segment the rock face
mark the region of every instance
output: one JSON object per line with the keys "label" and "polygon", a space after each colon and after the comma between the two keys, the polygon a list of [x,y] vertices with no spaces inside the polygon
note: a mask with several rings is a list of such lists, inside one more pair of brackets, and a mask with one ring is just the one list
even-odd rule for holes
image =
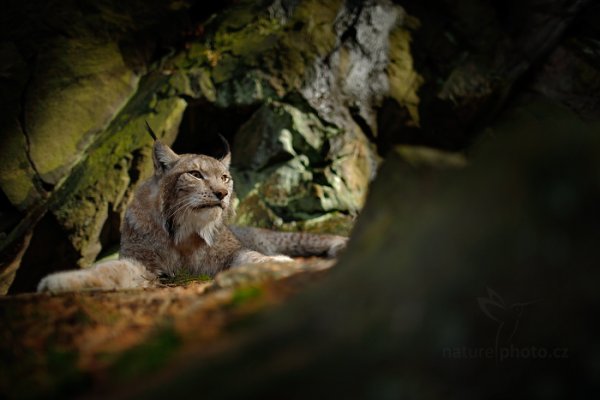
{"label": "rock face", "polygon": [[236,175],[237,192],[240,199],[236,221],[243,224],[292,229],[312,230],[325,228],[332,233],[348,233],[351,226],[351,216],[355,215],[361,207],[370,178],[374,171],[374,157],[368,141],[363,135],[352,136],[336,127],[325,125],[316,114],[301,110],[291,105],[274,102],[261,107],[241,129],[236,136],[234,148],[234,157],[238,171]]}
{"label": "rock face", "polygon": [[[151,6],[133,3],[123,7],[111,1],[89,8],[65,2],[43,19],[43,8],[30,10],[14,5],[13,15],[28,19],[28,29],[15,29],[0,47],[0,54],[9,61],[4,69],[8,79],[1,87],[6,102],[2,115],[2,164],[0,168],[0,183],[4,196],[2,215],[17,215],[2,227],[5,237],[0,247],[3,287],[9,286],[19,261],[13,257],[23,252],[13,251],[26,235],[34,236],[23,256],[23,265],[12,290],[30,290],[41,276],[53,270],[89,266],[103,249],[117,243],[121,217],[137,183],[149,175],[149,137],[144,136],[143,123],[146,119],[168,144],[174,141],[179,131],[192,144],[208,140],[220,130],[233,143],[235,175],[238,193],[237,223],[290,230],[306,230],[347,234],[364,201],[368,184],[375,174],[379,158],[369,138],[377,132],[375,108],[397,83],[398,67],[391,84],[387,71],[392,53],[399,61],[404,53],[410,58],[406,39],[399,48],[389,36],[403,33],[405,12],[387,0],[352,2],[299,1],[237,2],[209,19],[193,7],[164,0]],[[53,27],[70,18],[78,20],[64,31]],[[182,145],[183,139],[174,142],[179,151],[207,151]],[[45,34],[43,42],[31,43],[32,36]],[[403,59],[405,74],[412,66]],[[242,116],[227,122],[229,114]]]}

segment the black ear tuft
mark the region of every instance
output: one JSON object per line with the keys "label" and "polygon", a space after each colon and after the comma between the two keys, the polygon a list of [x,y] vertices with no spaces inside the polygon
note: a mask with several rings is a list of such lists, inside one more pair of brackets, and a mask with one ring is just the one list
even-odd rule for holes
{"label": "black ear tuft", "polygon": [[147,121],[145,121],[146,126],[147,130],[147,131],[151,137],[152,137],[154,141],[157,141],[157,137],[153,130],[152,129]]}
{"label": "black ear tuft", "polygon": [[153,152],[153,160],[155,171],[155,173],[160,174],[164,172],[172,166],[180,157],[174,152],[166,145],[159,141],[155,133],[152,129],[147,121],[145,121],[146,126],[148,134],[152,137],[154,141]]}
{"label": "black ear tuft", "polygon": [[220,161],[228,168],[229,168],[231,161],[231,153],[230,146],[228,142],[225,137],[220,134],[218,134],[219,137],[223,145],[225,151],[225,155],[218,161]]}

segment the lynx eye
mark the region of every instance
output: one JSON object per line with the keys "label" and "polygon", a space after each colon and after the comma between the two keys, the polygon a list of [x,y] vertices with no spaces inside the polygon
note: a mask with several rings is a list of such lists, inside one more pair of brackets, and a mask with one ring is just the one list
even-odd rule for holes
{"label": "lynx eye", "polygon": [[197,171],[188,171],[188,175],[189,174],[198,179],[204,179],[204,177],[201,172]]}
{"label": "lynx eye", "polygon": [[231,179],[230,177],[226,175],[222,175],[222,177],[221,178],[224,183],[228,183]]}

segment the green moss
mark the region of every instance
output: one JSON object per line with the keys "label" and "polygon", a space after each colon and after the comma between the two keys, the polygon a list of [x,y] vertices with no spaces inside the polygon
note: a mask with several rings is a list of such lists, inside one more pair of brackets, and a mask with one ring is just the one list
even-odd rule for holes
{"label": "green moss", "polygon": [[327,233],[348,236],[353,228],[355,217],[350,215],[338,212],[330,212],[319,217],[297,222],[297,230],[314,233]]}
{"label": "green moss", "polygon": [[91,40],[78,38],[55,40],[46,55],[48,66],[35,76],[26,106],[26,128],[30,144],[30,154],[36,169],[45,181],[56,184],[78,160],[82,152],[92,141],[95,134],[102,130],[135,92],[139,78],[124,64],[117,42],[98,43]]}
{"label": "green moss", "polygon": [[213,280],[209,275],[203,274],[196,275],[188,272],[184,270],[181,270],[176,273],[176,275],[174,276],[161,279],[161,283],[168,285],[185,285],[194,282],[207,282]]}
{"label": "green moss", "polygon": [[181,345],[181,339],[173,329],[169,327],[160,330],[151,335],[142,343],[120,354],[110,368],[110,372],[118,381],[127,381],[132,378],[157,370],[165,365],[174,353]]}
{"label": "green moss", "polygon": [[263,295],[262,291],[259,287],[253,286],[247,286],[245,287],[241,287],[235,290],[232,297],[230,305],[236,307],[241,305],[251,300],[257,299]]}
{"label": "green moss", "polygon": [[[174,139],[187,102],[179,98],[159,99],[152,110],[147,108],[152,98],[156,98],[154,93],[160,92],[165,80],[149,80],[144,82],[144,86],[115,119],[103,135],[103,140],[96,144],[94,150],[77,168],[61,190],[64,194],[56,196],[62,200],[52,207],[52,211],[64,228],[70,232],[70,240],[81,255],[80,266],[87,266],[93,261],[101,250],[98,241],[110,207],[114,211],[122,213],[132,192],[131,186],[146,178],[151,172],[150,148],[152,140],[146,133],[144,124],[147,120],[157,133],[164,134],[164,141],[170,144]],[[137,178],[136,182],[131,181],[130,170],[133,161],[132,153],[136,154],[137,172],[131,174]]]}
{"label": "green moss", "polygon": [[284,20],[273,16],[254,2],[242,2],[223,13],[219,18],[216,29],[209,35],[206,41],[192,44],[188,50],[185,59],[177,59],[176,65],[187,70],[194,67],[207,68],[210,76],[210,81],[216,89],[216,94],[203,88],[197,92],[195,97],[202,96],[223,106],[229,106],[233,104],[252,104],[267,98],[283,97],[287,92],[299,89],[309,68],[318,58],[322,58],[334,48],[337,39],[332,27],[341,5],[341,1],[325,2],[310,0],[301,2],[295,9],[290,18]]}

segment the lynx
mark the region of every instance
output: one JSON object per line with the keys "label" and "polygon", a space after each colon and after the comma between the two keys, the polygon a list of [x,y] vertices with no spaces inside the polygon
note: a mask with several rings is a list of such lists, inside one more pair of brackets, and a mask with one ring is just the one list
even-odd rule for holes
{"label": "lynx", "polygon": [[159,141],[148,126],[149,133],[155,138],[153,149],[154,174],[138,188],[126,212],[121,231],[120,259],[96,264],[86,269],[54,273],[43,278],[38,285],[38,291],[60,292],[93,289],[107,290],[151,287],[157,285],[163,277],[172,277],[182,272],[193,275],[207,275],[212,277],[221,271],[244,264],[270,262],[288,262],[293,260],[288,256],[301,256],[320,255],[334,257],[345,247],[347,239],[341,236],[278,232],[254,228],[228,226],[227,221],[232,213],[231,201],[233,193],[233,182],[229,169],[231,154],[227,142],[223,139],[227,153],[221,160],[206,155],[186,154],[177,155],[171,148]]}

